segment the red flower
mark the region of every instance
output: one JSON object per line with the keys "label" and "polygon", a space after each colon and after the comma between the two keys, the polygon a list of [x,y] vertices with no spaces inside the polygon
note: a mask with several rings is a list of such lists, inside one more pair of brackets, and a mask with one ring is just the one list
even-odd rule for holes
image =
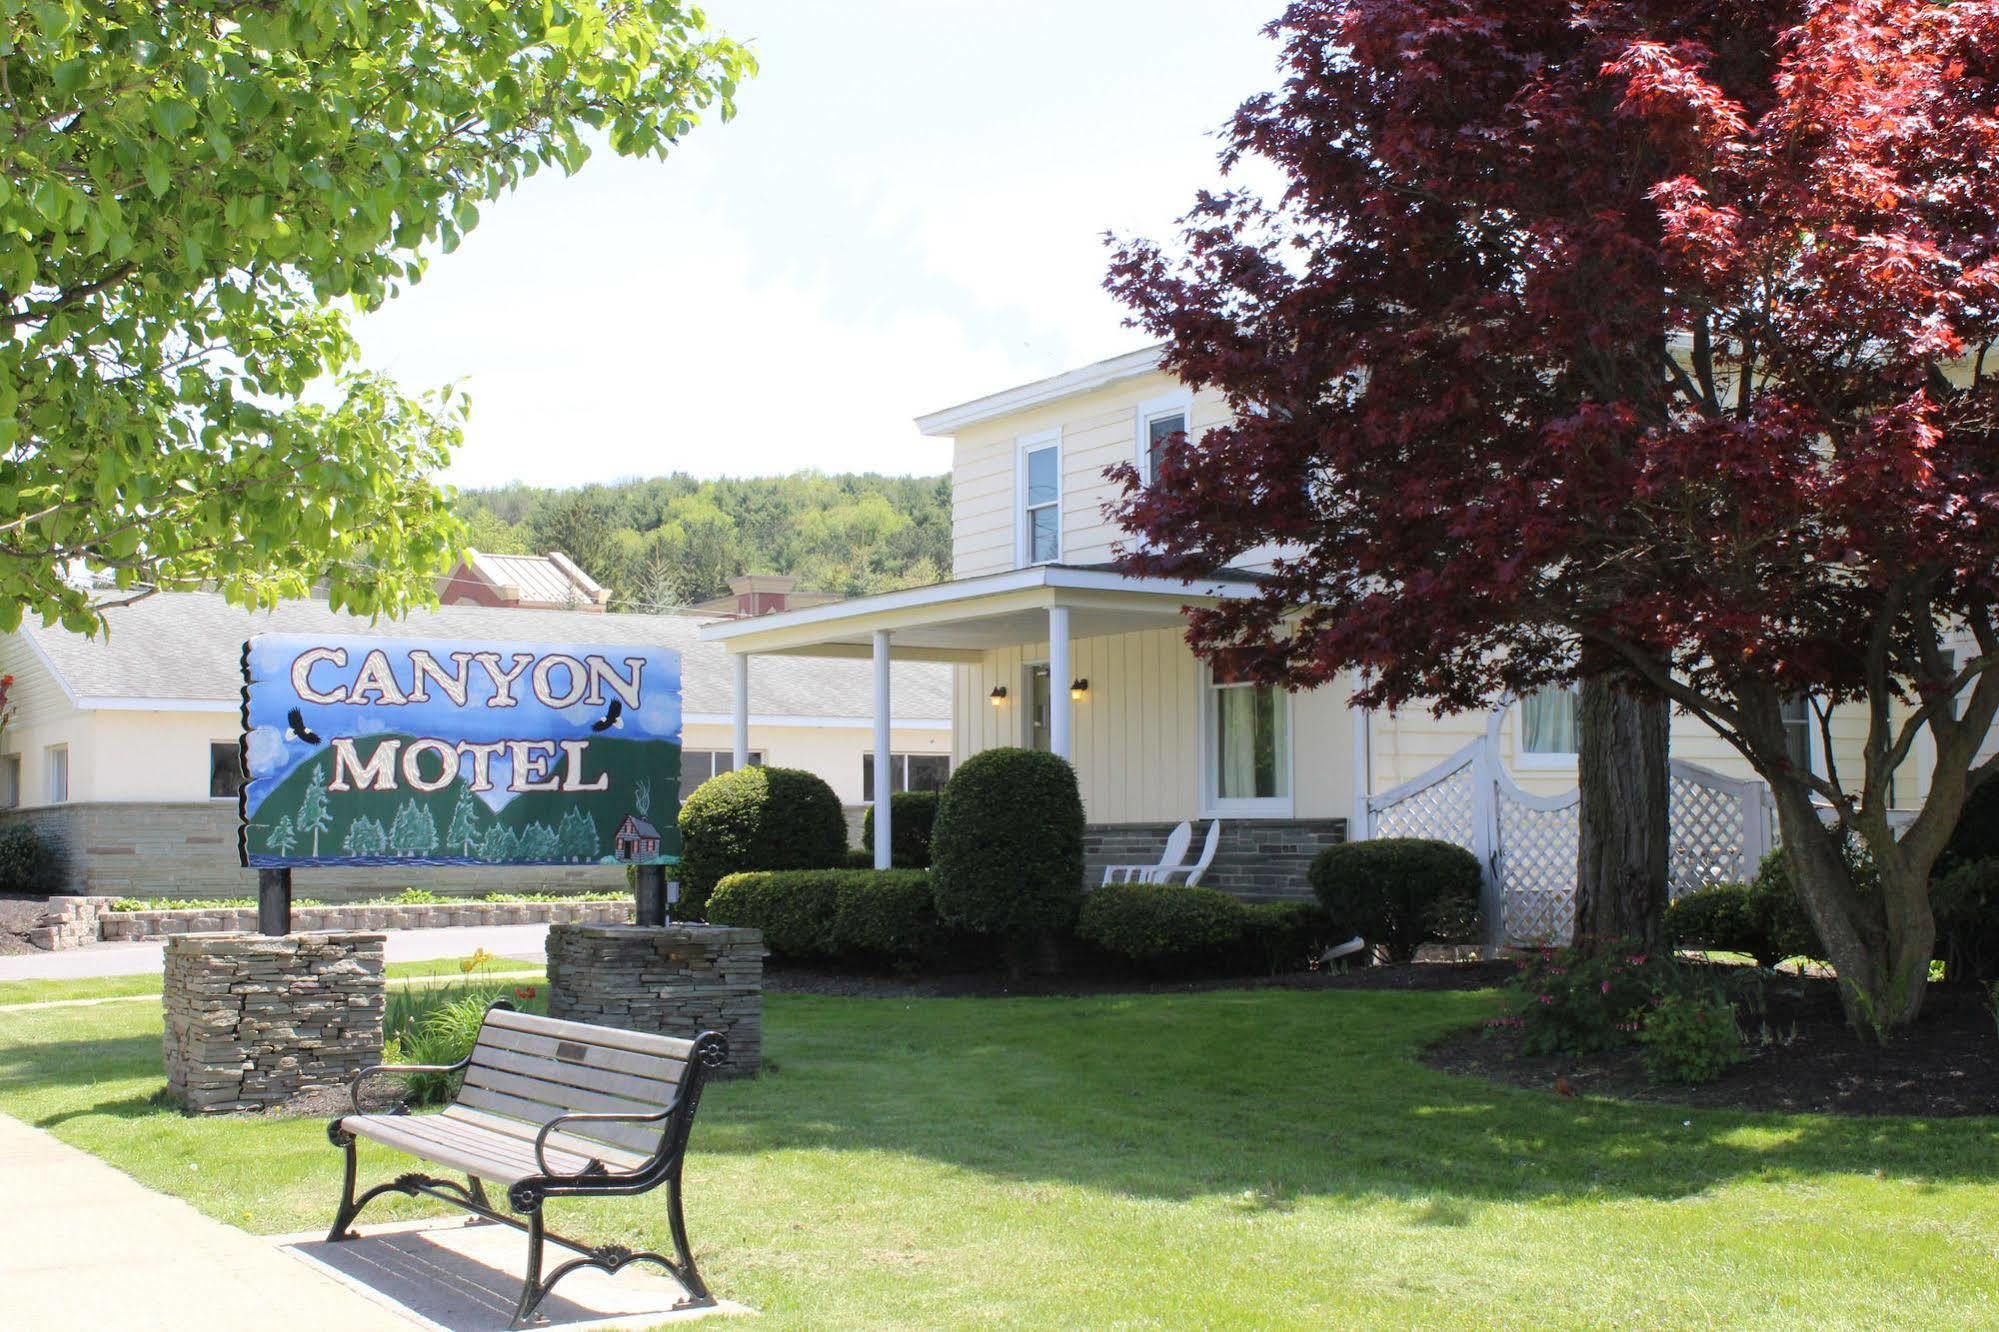
{"label": "red flower", "polygon": [[517,999],[525,1001],[535,999],[537,992],[536,986],[516,987],[514,992]]}

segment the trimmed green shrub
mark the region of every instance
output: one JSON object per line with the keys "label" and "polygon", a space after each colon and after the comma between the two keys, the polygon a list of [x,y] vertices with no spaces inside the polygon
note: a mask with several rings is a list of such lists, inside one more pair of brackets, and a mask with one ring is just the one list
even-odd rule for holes
{"label": "trimmed green shrub", "polygon": [[1084,814],[1075,772],[1068,762],[1050,753],[1018,748],[994,748],[972,756],[950,777],[940,799],[932,838],[932,884],[939,916],[949,924],[1006,940],[1018,961],[1018,946],[1047,931],[1064,930],[1073,923],[1082,897]]}
{"label": "trimmed green shrub", "polygon": [[63,863],[60,848],[27,825],[15,824],[0,829],[0,891],[33,894],[52,894],[60,891]]}
{"label": "trimmed green shrub", "polygon": [[1075,927],[1078,937],[1141,967],[1203,960],[1212,964],[1224,962],[1234,952],[1245,931],[1247,907],[1218,890],[1174,884],[1115,884],[1102,885],[1085,894]]}
{"label": "trimmed green shrub", "polygon": [[1999,778],[1989,778],[1971,791],[1960,814],[1957,825],[1937,862],[1937,873],[1946,874],[1964,864],[1982,860],[1999,859]]}
{"label": "trimmed green shrub", "polygon": [[1931,883],[1931,898],[1938,929],[1936,955],[1945,962],[1947,979],[1990,982],[1999,978],[1999,857],[1963,862]]}
{"label": "trimmed green shrub", "polygon": [[1242,970],[1271,976],[1304,969],[1330,946],[1352,936],[1350,931],[1342,935],[1322,906],[1315,902],[1289,901],[1243,905],[1242,910],[1243,931],[1239,951],[1239,966]]}
{"label": "trimmed green shrub", "polygon": [[1715,883],[1685,894],[1668,905],[1664,920],[1664,938],[1673,947],[1739,953],[1749,956],[1759,966],[1769,968],[1791,955],[1803,913],[1773,890],[1766,879],[1751,883]]}
{"label": "trimmed green shrub", "polygon": [[921,871],[827,870],[753,871],[729,875],[717,886],[709,902],[709,918],[713,923],[759,929],[774,956],[791,961],[820,960],[913,963],[935,955],[941,948],[944,933],[932,901],[927,875]]}
{"label": "trimmed green shrub", "polygon": [[[895,792],[891,797],[891,858],[893,867],[900,869],[928,869],[931,862],[931,841],[940,795],[935,791]],[[868,867],[873,865],[875,810],[870,804],[864,816],[862,842],[863,848],[869,855]]]}
{"label": "trimmed green shrub", "polygon": [[845,864],[847,853],[846,821],[837,796],[822,778],[802,770],[752,765],[715,776],[698,787],[680,807],[679,826],[683,842],[677,918],[703,918],[710,894],[722,877],[746,871],[832,868]]}
{"label": "trimmed green shrub", "polygon": [[1475,855],[1451,843],[1416,838],[1383,838],[1331,845],[1314,857],[1307,879],[1332,921],[1361,935],[1371,944],[1385,945],[1392,960],[1407,961],[1425,941],[1464,942],[1476,937],[1482,876]]}
{"label": "trimmed green shrub", "polygon": [[1747,1056],[1733,1005],[1719,994],[1695,992],[1663,992],[1643,1014],[1637,1037],[1643,1048],[1642,1060],[1653,1081],[1698,1084],[1713,1081]]}

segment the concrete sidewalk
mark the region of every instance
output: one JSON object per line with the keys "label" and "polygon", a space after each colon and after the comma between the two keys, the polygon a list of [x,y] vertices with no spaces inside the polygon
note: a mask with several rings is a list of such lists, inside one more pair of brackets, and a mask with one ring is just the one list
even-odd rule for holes
{"label": "concrete sidewalk", "polygon": [[12,1118],[0,1115],[0,1177],[6,1177],[12,1202],[0,1211],[0,1324],[43,1332],[155,1329],[262,1332],[281,1325],[288,1332],[404,1332],[421,1325],[263,1240],[202,1216],[186,1203],[148,1190],[120,1171]]}
{"label": "concrete sidewalk", "polygon": [[[482,948],[497,956],[540,964],[545,962],[546,924],[386,930],[386,959],[390,964],[467,956]],[[164,942],[152,940],[95,944],[66,951],[0,956],[0,980],[61,979],[157,973],[163,970]]]}
{"label": "concrete sidewalk", "polygon": [[[493,1224],[468,1225],[461,1217],[370,1226],[364,1215],[360,1238],[328,1245],[321,1232],[291,1237],[258,1237],[203,1216],[185,1202],[154,1192],[111,1166],[17,1120],[0,1115],[0,1176],[8,1180],[13,1203],[0,1210],[0,1327],[47,1332],[385,1332],[503,1332],[519,1294],[526,1244],[517,1230]],[[564,1281],[543,1305],[541,1332],[655,1328],[746,1310],[727,1301],[707,1308],[677,1309],[687,1293],[663,1274],[637,1267],[614,1276],[589,1268]],[[335,1154],[327,1153],[328,1210],[338,1181]],[[552,1248],[551,1265],[571,1256]]]}

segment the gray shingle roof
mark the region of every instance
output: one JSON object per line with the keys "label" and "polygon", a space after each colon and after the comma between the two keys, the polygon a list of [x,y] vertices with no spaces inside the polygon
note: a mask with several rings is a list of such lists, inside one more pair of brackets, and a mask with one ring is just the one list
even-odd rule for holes
{"label": "gray shingle roof", "polygon": [[[241,686],[240,646],[254,633],[331,633],[388,638],[448,637],[520,642],[640,644],[673,648],[681,654],[685,714],[729,714],[732,675],[721,646],[698,641],[698,631],[707,620],[691,616],[620,614],[492,608],[463,604],[415,612],[400,621],[371,621],[333,610],[323,601],[288,602],[269,612],[244,610],[211,593],[162,594],[106,612],[109,633],[94,640],[59,628],[25,622],[20,632],[37,646],[75,696],[185,700],[236,700]],[[864,661],[761,655],[752,659],[750,692],[752,717],[869,718],[873,711],[872,667]],[[899,662],[893,667],[893,713],[899,721],[950,718],[950,666]]]}

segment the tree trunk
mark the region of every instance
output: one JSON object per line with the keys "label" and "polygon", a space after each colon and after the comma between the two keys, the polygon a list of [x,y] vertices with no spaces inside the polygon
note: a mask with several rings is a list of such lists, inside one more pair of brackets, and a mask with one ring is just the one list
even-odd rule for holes
{"label": "tree trunk", "polygon": [[1631,939],[1656,949],[1663,944],[1663,918],[1668,898],[1668,703],[1618,687],[1618,678],[1608,673],[1598,673],[1584,679],[1580,690],[1578,756],[1580,794],[1577,884],[1577,942]]}
{"label": "tree trunk", "polygon": [[[1924,1001],[1935,940],[1935,921],[1928,901],[1928,864],[1914,866],[1880,848],[1873,851],[1881,882],[1876,889],[1857,884],[1837,834],[1825,825],[1804,788],[1781,779],[1773,781],[1785,851],[1795,887],[1836,975],[1843,1009],[1849,1025],[1864,1039],[1884,1043],[1915,1020]],[[1892,838],[1885,826],[1879,835]]]}

